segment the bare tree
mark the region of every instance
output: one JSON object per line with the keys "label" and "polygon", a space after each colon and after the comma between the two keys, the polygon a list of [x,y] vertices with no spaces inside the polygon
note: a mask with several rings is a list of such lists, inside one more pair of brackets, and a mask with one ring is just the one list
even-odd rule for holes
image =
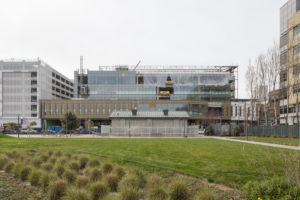
{"label": "bare tree", "polygon": [[253,66],[250,58],[246,74],[247,88],[250,97],[251,111],[251,125],[253,125],[254,117],[254,112],[256,100],[257,96],[256,97],[257,79],[257,75],[254,64]]}
{"label": "bare tree", "polygon": [[[274,40],[274,43],[272,47],[268,50],[267,55],[267,73],[268,79],[267,77],[268,82],[268,86],[270,90],[275,92],[278,88],[279,84],[280,62],[280,53],[279,46]],[[276,98],[276,93],[274,93],[272,100],[270,95],[270,97],[269,101],[272,102],[273,100],[273,107],[275,119],[275,123],[277,126],[278,122],[278,118],[277,107],[279,106],[278,103],[278,98]]]}
{"label": "bare tree", "polygon": [[[259,96],[259,100],[261,100],[263,99],[264,104],[263,109],[265,120],[265,125],[268,125],[268,118],[267,114],[268,110],[267,106],[268,94],[267,96],[268,84],[268,78],[267,73],[268,75],[268,69],[266,59],[266,55],[264,54],[260,54],[257,58],[256,60],[258,77],[258,81],[259,85],[258,88]],[[259,108],[259,115],[262,107],[260,103]]]}

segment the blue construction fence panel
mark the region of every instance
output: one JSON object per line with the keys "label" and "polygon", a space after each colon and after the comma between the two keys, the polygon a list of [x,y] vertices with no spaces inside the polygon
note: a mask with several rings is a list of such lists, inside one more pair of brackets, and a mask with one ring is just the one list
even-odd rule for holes
{"label": "blue construction fence panel", "polygon": [[268,137],[272,136],[285,137],[290,137],[299,138],[300,130],[300,125],[291,125],[293,126],[287,125],[279,125],[277,126],[262,126],[252,127],[248,127],[248,134],[251,136],[255,136]]}
{"label": "blue construction fence panel", "polygon": [[49,126],[48,129],[48,131],[57,132],[57,133],[62,131],[63,128],[60,126]]}

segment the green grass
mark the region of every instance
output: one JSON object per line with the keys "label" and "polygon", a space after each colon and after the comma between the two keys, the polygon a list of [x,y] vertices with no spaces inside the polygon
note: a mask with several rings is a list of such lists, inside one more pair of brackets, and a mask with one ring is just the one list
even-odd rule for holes
{"label": "green grass", "polygon": [[26,138],[21,139],[13,138],[0,138],[0,152],[5,152],[13,150],[21,151],[30,150],[38,150],[45,151],[49,149],[72,153],[84,153],[100,160],[106,159],[112,162],[116,162],[124,165],[141,167],[146,170],[167,173],[173,172],[180,173],[195,177],[204,178],[230,186],[234,186],[241,187],[250,180],[261,180],[275,176],[283,176],[289,166],[286,160],[292,160],[292,158],[299,155],[297,151],[248,144],[212,139],[160,139],[156,138],[150,139],[132,139],[128,138],[124,139],[119,138],[111,139],[107,138],[103,139],[99,138],[84,139],[56,138],[48,139]]}
{"label": "green grass", "polygon": [[[299,144],[299,139],[291,138],[283,138],[267,137],[248,137],[248,140],[251,141],[260,142],[276,144],[292,146],[298,146]],[[246,140],[246,138],[245,137],[241,137],[239,138],[235,138],[233,139],[242,140]]]}

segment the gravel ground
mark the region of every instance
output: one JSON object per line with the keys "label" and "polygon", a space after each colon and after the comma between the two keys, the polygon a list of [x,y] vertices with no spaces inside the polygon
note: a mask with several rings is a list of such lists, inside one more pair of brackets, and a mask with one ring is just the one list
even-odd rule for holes
{"label": "gravel ground", "polygon": [[33,187],[27,182],[23,182],[20,180],[13,177],[13,176],[2,171],[0,171],[0,199],[3,200],[46,200],[47,198],[45,192],[37,188]]}

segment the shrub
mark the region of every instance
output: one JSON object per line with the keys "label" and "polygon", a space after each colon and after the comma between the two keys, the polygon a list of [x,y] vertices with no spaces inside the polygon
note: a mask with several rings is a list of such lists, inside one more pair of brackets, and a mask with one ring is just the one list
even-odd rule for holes
{"label": "shrub", "polygon": [[100,180],[102,177],[102,172],[98,169],[92,169],[92,171],[90,173],[90,180],[94,182]]}
{"label": "shrub", "polygon": [[148,199],[151,200],[166,200],[168,197],[167,193],[160,187],[153,187],[149,189],[148,194]]}
{"label": "shrub", "polygon": [[100,162],[98,160],[94,159],[90,161],[88,165],[91,167],[99,167],[100,166]]}
{"label": "shrub", "polygon": [[24,181],[28,179],[28,176],[31,171],[31,168],[29,167],[24,167],[20,172],[20,177],[22,181]]}
{"label": "shrub", "polygon": [[130,187],[126,188],[124,188],[121,192],[121,200],[139,200],[139,195],[138,190]]}
{"label": "shrub", "polygon": [[77,188],[72,188],[68,190],[67,189],[66,197],[65,195],[64,200],[89,200],[89,197],[86,191],[82,190],[78,190]]}
{"label": "shrub", "polygon": [[77,179],[76,184],[78,188],[82,188],[86,186],[89,182],[89,181],[88,177],[84,176],[79,176]]}
{"label": "shrub", "polygon": [[40,168],[41,164],[42,164],[42,160],[40,158],[36,158],[32,161],[32,165],[36,168]]}
{"label": "shrub", "polygon": [[28,179],[31,184],[31,185],[35,186],[39,185],[40,178],[41,176],[41,172],[40,172],[36,170],[32,170],[29,175],[28,178]]}
{"label": "shrub", "polygon": [[41,168],[44,169],[44,170],[49,172],[50,171],[53,169],[53,165],[49,163],[45,163],[41,165]]}
{"label": "shrub", "polygon": [[80,169],[84,169],[86,166],[88,162],[88,158],[86,157],[81,157],[79,161],[80,161]]}
{"label": "shrub", "polygon": [[68,183],[72,183],[75,182],[76,178],[76,173],[75,172],[71,170],[67,170],[64,174],[64,178],[66,179]]}
{"label": "shrub", "polygon": [[50,163],[55,164],[56,162],[56,158],[51,158],[49,161]]}
{"label": "shrub", "polygon": [[265,181],[258,182],[258,181],[253,182],[253,181],[248,182],[243,188],[247,199],[252,200],[257,200],[258,198],[267,199],[298,199],[300,196],[300,189],[284,180],[281,178],[272,178],[272,179]]}
{"label": "shrub", "polygon": [[104,174],[106,174],[110,173],[113,169],[113,168],[112,164],[108,163],[104,163],[106,164],[103,164],[102,169]]}
{"label": "shrub", "polygon": [[76,171],[76,172],[79,171],[80,166],[79,165],[79,164],[75,162],[71,162],[69,166],[70,169]]}
{"label": "shrub", "polygon": [[14,163],[9,161],[5,166],[4,169],[6,173],[10,173],[12,170],[14,166]]}
{"label": "shrub", "polygon": [[109,194],[109,189],[105,184],[101,183],[95,183],[91,185],[90,189],[91,199],[93,200],[97,200],[104,197]]}
{"label": "shrub", "polygon": [[78,156],[76,155],[75,154],[72,158],[74,159],[72,160],[78,160]]}
{"label": "shrub", "polygon": [[125,171],[122,167],[117,167],[117,169],[116,167],[114,171],[117,176],[118,176],[119,180],[121,180],[125,175],[126,174]]}
{"label": "shrub", "polygon": [[8,162],[8,158],[6,157],[0,157],[0,170],[4,169],[5,164]]}
{"label": "shrub", "polygon": [[205,129],[205,134],[206,136],[210,136],[213,135],[213,130],[211,126],[207,126],[206,131]]}
{"label": "shrub", "polygon": [[170,199],[173,200],[186,200],[190,199],[188,190],[184,182],[179,180],[177,180],[173,182],[170,189]]}
{"label": "shrub", "polygon": [[110,191],[115,192],[117,192],[118,188],[119,178],[115,175],[109,174],[111,175],[107,175],[105,178],[105,180],[107,184],[110,189]]}
{"label": "shrub", "polygon": [[197,200],[215,200],[219,199],[219,198],[215,192],[210,188],[208,187],[204,187],[203,189],[202,187],[202,191],[201,189],[198,196],[197,195]]}
{"label": "shrub", "polygon": [[65,171],[65,168],[63,166],[59,165],[56,169],[56,173],[58,177],[62,177]]}
{"label": "shrub", "polygon": [[58,200],[62,198],[65,194],[66,192],[67,184],[66,182],[62,180],[59,180],[55,182],[50,185],[49,192],[49,200]]}

